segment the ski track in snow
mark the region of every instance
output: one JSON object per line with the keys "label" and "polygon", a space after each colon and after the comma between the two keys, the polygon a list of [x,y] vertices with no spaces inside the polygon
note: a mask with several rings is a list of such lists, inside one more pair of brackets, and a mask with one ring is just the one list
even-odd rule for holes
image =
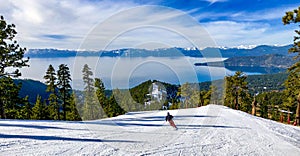
{"label": "ski track in snow", "polygon": [[166,111],[131,112],[124,115],[108,119],[80,122],[13,120],[0,120],[0,156],[15,155],[127,155],[184,155],[188,156],[193,155],[281,155],[297,156],[300,155],[300,128],[253,116],[249,114],[218,105],[209,105],[203,107],[190,109],[174,110],[168,110],[174,116],[174,120],[179,129],[176,130],[169,126],[165,119]]}

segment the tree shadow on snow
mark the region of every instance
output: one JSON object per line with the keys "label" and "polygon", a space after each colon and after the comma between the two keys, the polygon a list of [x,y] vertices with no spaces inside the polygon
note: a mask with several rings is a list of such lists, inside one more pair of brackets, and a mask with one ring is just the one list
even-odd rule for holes
{"label": "tree shadow on snow", "polygon": [[31,125],[17,124],[10,124],[0,123],[0,126],[7,127],[13,127],[28,128],[43,129],[69,129],[67,128],[57,127],[51,126],[47,126],[35,125]]}
{"label": "tree shadow on snow", "polygon": [[44,140],[49,141],[49,140],[66,141],[71,141],[88,142],[115,142],[132,143],[136,143],[140,141],[123,140],[112,140],[98,139],[80,138],[61,137],[57,136],[48,136],[30,135],[18,135],[4,134],[0,134],[0,138],[9,139],[27,139],[40,140]]}
{"label": "tree shadow on snow", "polygon": [[[160,127],[165,125],[163,124],[158,124],[152,123],[150,122],[157,121],[165,122],[165,116],[154,116],[152,117],[148,117],[130,118],[117,119],[110,121],[110,120],[91,122],[87,122],[87,124],[103,125],[116,126],[138,126],[155,127]],[[182,120],[187,118],[191,118],[187,120],[192,120],[192,118],[203,118],[208,117],[213,118],[218,116],[200,115],[177,115],[179,116],[174,116],[175,123],[176,121],[177,120]]]}

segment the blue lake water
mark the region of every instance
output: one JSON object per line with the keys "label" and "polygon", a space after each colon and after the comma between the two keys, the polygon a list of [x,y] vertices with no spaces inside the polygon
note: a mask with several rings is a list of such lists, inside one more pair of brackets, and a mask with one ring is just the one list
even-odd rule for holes
{"label": "blue lake water", "polygon": [[[139,57],[128,58],[120,57],[69,57],[65,58],[30,58],[30,67],[21,69],[22,74],[22,78],[27,78],[37,80],[44,82],[43,78],[47,69],[51,63],[57,71],[60,64],[67,64],[70,69],[73,81],[72,85],[74,89],[83,89],[82,75],[82,71],[84,64],[88,64],[94,74],[93,76],[102,79],[107,89],[116,88],[130,88],[148,80],[157,80],[173,84],[182,84],[186,82],[201,82],[219,79],[223,79],[225,75],[233,75],[235,71],[230,71],[223,67],[194,66],[194,63],[199,62],[204,62],[221,61],[225,58],[205,58],[183,57],[176,57],[172,58],[168,57],[149,57],[145,58]],[[245,73],[248,74],[261,74],[255,72]]]}

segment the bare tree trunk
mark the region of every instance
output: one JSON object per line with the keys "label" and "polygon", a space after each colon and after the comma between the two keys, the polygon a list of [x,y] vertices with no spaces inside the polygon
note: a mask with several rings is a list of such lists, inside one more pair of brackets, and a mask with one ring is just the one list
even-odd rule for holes
{"label": "bare tree trunk", "polygon": [[1,119],[5,119],[5,117],[4,106],[3,101],[0,100],[0,111]]}
{"label": "bare tree trunk", "polygon": [[236,110],[239,110],[238,97],[238,95],[236,95],[235,100],[235,104]]}
{"label": "bare tree trunk", "polygon": [[290,124],[290,109],[288,109],[288,112],[287,123]]}
{"label": "bare tree trunk", "polygon": [[254,99],[252,103],[252,115],[256,116],[256,108],[257,104],[256,97],[254,95]]}

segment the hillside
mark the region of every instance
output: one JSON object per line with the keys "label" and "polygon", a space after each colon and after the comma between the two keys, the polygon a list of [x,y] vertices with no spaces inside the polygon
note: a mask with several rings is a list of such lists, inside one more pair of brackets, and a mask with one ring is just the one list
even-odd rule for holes
{"label": "hillside", "polygon": [[284,72],[288,69],[287,68],[291,66],[299,60],[294,60],[292,56],[281,55],[277,54],[266,54],[268,55],[257,56],[253,56],[233,57],[229,58],[224,61],[220,62],[213,62],[199,63],[195,63],[196,66],[205,66],[220,67],[224,67],[230,70],[235,71],[251,72],[264,73],[270,73],[268,74],[275,73]]}
{"label": "hillside", "polygon": [[22,87],[19,93],[19,96],[23,98],[27,96],[28,94],[29,99],[28,99],[30,103],[35,103],[37,98],[37,95],[40,95],[42,99],[42,102],[44,99],[48,99],[49,95],[46,91],[47,86],[43,83],[39,81],[28,79],[23,79],[25,80],[19,79],[14,79],[14,81],[16,84],[21,83],[22,85]]}
{"label": "hillside", "polygon": [[132,112],[124,115],[109,119],[84,122],[40,121],[0,120],[0,145],[1,155],[272,155],[279,156],[284,155],[295,156],[300,155],[300,128],[275,122],[250,115],[240,111],[233,110],[223,106],[215,105],[210,105],[198,108],[169,111],[175,116],[174,120],[179,129],[176,131],[165,122],[164,117],[167,111],[139,112]]}
{"label": "hillside", "polygon": [[91,51],[62,50],[54,49],[29,49],[25,54],[26,57],[39,58],[47,58],[66,57],[85,56],[118,57],[150,57],[148,56],[157,57],[180,57],[184,56],[197,57],[221,57],[214,55],[219,51],[221,56],[226,58],[242,56],[258,56],[270,54],[275,54],[286,55],[288,54],[288,50],[292,45],[282,46],[273,46],[261,45],[251,49],[231,48],[207,48],[200,50],[196,48],[180,48],[176,47],[170,48],[164,48],[151,50],[143,49],[136,49],[132,48],[111,50]]}
{"label": "hillside", "polygon": [[[254,94],[255,93],[264,91],[283,90],[284,86],[283,84],[287,77],[287,73],[278,73],[276,74],[251,75],[248,75],[246,81],[248,82],[248,86],[250,93]],[[49,94],[45,92],[47,86],[43,83],[38,81],[28,79],[24,80],[18,79],[14,81],[19,84],[19,82],[23,84],[19,95],[23,98],[28,95],[30,103],[35,103],[37,95],[40,95],[44,99],[48,98]],[[156,80],[152,81],[148,80],[130,89],[131,96],[139,103],[143,103],[145,99],[145,95],[149,93],[149,88],[152,82],[156,82]],[[166,89],[169,98],[171,99],[176,97],[179,85],[171,84],[159,82],[163,84]],[[212,82],[199,82],[199,86],[201,90],[208,90]],[[215,80],[214,82],[217,86],[221,86],[224,80]],[[112,94],[112,90],[106,90],[106,95],[109,96]],[[82,91],[75,90],[76,95],[83,95]],[[78,96],[81,97],[83,96]]]}

